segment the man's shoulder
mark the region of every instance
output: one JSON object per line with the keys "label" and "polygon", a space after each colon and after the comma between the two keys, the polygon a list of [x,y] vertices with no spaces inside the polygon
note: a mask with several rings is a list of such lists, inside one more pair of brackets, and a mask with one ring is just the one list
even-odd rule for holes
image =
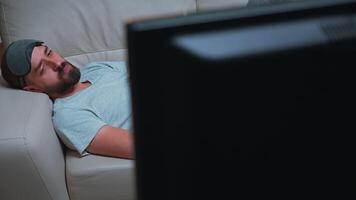
{"label": "man's shoulder", "polygon": [[61,104],[63,105],[55,105],[53,110],[52,117],[53,122],[56,127],[67,126],[71,124],[76,124],[79,122],[84,120],[84,121],[90,117],[96,116],[90,110],[79,106],[80,107],[75,107],[75,105],[71,106],[71,104],[67,105],[65,104]]}
{"label": "man's shoulder", "polygon": [[126,63],[123,61],[95,61],[97,62],[93,62],[89,63],[82,68],[81,70],[83,71],[87,71],[96,70],[105,69],[118,70],[122,68],[126,68]]}
{"label": "man's shoulder", "polygon": [[75,109],[70,108],[66,107],[63,107],[63,105],[59,104],[56,102],[55,101],[52,115],[52,119],[55,125],[61,124],[66,121],[69,120],[69,121],[72,120],[73,114],[76,112]]}
{"label": "man's shoulder", "polygon": [[103,62],[104,61],[94,62],[88,64],[84,67],[81,70],[81,76],[82,74],[81,81],[90,80],[92,83],[97,81],[101,77],[104,75],[115,74],[127,74],[127,71],[125,62],[121,61],[114,61],[116,62],[111,61],[107,61]]}

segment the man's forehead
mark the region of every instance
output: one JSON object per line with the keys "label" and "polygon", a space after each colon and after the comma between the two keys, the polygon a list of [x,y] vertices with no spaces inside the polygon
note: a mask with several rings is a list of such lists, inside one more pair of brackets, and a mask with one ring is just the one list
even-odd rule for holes
{"label": "man's forehead", "polygon": [[42,43],[41,45],[37,46],[35,46],[32,52],[31,59],[31,68],[36,67],[34,66],[38,64],[38,63],[41,58],[42,53],[47,46],[45,45],[47,44]]}
{"label": "man's forehead", "polygon": [[46,47],[47,47],[47,45],[43,43],[39,45],[34,47],[34,50],[38,49],[36,50],[41,49],[42,49]]}

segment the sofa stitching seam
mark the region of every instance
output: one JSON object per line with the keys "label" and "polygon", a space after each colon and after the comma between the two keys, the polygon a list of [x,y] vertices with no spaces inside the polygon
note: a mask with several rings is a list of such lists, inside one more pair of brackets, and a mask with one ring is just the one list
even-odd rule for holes
{"label": "sofa stitching seam", "polygon": [[8,38],[9,42],[8,40],[9,43],[11,41],[8,29],[6,17],[5,12],[4,5],[1,5],[1,8],[3,12],[3,16],[5,28],[6,34]]}
{"label": "sofa stitching seam", "polygon": [[117,49],[111,49],[96,51],[90,51],[81,53],[75,54],[68,56],[66,56],[66,58],[71,57],[83,55],[90,54],[92,54],[106,52],[110,51],[123,50],[127,50],[127,48],[121,48]]}
{"label": "sofa stitching seam", "polygon": [[0,138],[0,141],[13,140],[19,139],[23,139],[25,137],[21,136],[17,136],[19,137],[4,138]]}

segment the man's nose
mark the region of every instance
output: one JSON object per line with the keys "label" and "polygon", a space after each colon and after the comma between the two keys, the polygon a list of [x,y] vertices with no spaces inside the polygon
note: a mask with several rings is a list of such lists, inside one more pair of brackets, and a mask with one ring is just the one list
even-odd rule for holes
{"label": "man's nose", "polygon": [[63,67],[63,63],[64,63],[63,61],[58,59],[59,60],[51,60],[48,62],[52,63],[50,65],[54,71],[60,71]]}

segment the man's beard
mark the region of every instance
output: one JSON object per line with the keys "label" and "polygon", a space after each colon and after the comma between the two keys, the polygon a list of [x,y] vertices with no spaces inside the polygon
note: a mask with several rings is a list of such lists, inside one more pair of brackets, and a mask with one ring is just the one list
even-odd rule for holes
{"label": "man's beard", "polygon": [[[56,85],[53,86],[47,89],[51,92],[54,92],[58,94],[68,91],[70,89],[79,82],[81,75],[79,68],[76,67],[70,63],[66,61],[66,62],[62,64],[64,65],[63,67],[59,72],[59,76],[62,81]],[[64,66],[70,67],[70,72],[69,70],[68,74],[64,74],[63,68],[64,68]]]}

